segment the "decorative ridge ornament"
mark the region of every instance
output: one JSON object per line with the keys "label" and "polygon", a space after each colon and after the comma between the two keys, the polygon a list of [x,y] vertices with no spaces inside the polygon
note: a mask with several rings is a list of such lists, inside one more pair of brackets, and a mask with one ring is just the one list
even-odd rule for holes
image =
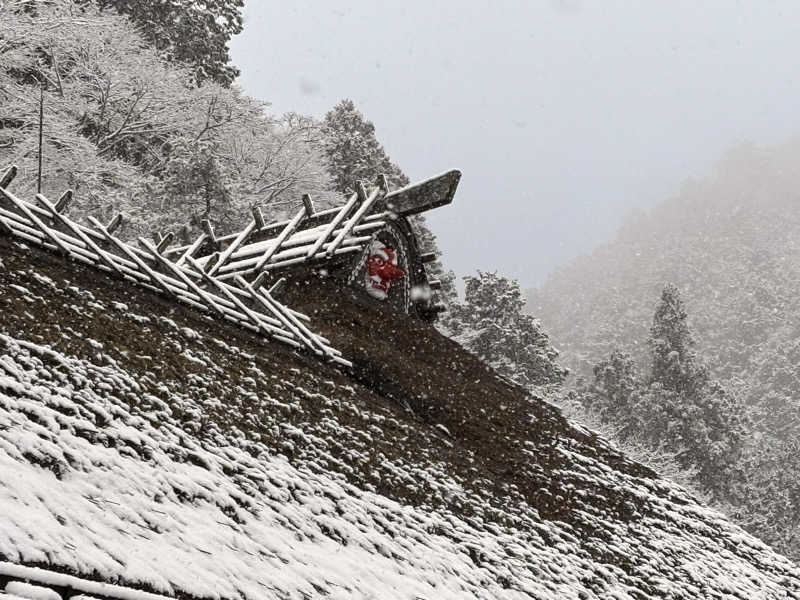
{"label": "decorative ridge ornament", "polygon": [[380,239],[373,240],[368,248],[367,269],[364,283],[367,293],[374,298],[384,300],[388,298],[388,293],[393,282],[401,280],[406,276],[406,272],[398,267],[397,250],[385,245]]}
{"label": "decorative ridge ornament", "polygon": [[[433,304],[430,291],[439,288],[439,281],[428,279],[425,265],[436,257],[422,253],[407,217],[452,203],[461,175],[460,170],[452,170],[393,191],[389,190],[386,177],[381,175],[370,189],[360,180],[354,184],[355,191],[342,205],[321,211],[315,211],[310,196],[304,195],[302,205],[291,219],[271,224],[259,224],[255,218],[241,232],[217,238],[207,231],[191,244],[167,249],[163,254],[181,263],[190,256],[221,281],[231,282],[237,279],[252,280],[265,273],[271,274],[295,271],[304,267],[319,268],[350,283],[354,287],[365,290],[369,297],[383,303],[389,302],[395,310],[415,313],[427,321],[433,320],[442,308]],[[379,284],[366,273],[370,253],[376,242],[393,251],[392,264],[404,273],[402,280],[393,269],[385,268],[386,282]],[[411,289],[424,290],[419,294],[411,294]],[[373,263],[374,277],[380,278]]]}
{"label": "decorative ridge ornament", "polygon": [[422,253],[407,216],[451,203],[461,175],[456,169],[392,192],[383,175],[369,189],[360,181],[355,183],[356,190],[343,205],[317,212],[309,195],[304,195],[301,207],[289,221],[267,225],[258,206],[252,207],[252,219],[240,232],[217,238],[210,222],[203,222],[204,231],[189,245],[168,248],[174,237],[170,232],[156,235],[154,243],[139,237],[139,247],[129,245],[113,235],[123,220],[119,214],[106,226],[89,216],[90,226],[80,225],[64,215],[73,193],[68,190],[55,204],[39,193],[34,204],[18,199],[8,188],[18,172],[12,165],[0,178],[0,231],[57,252],[71,260],[90,265],[119,278],[153,290],[182,303],[233,322],[245,328],[344,366],[352,366],[325,338],[307,329],[308,317],[278,302],[273,296],[280,286],[276,284],[268,292],[262,284],[278,273],[290,275],[298,269],[318,269],[364,291],[367,298],[401,312],[413,312],[425,320],[433,320],[440,308],[432,304],[430,294],[411,294],[412,289],[435,289],[437,281],[429,281],[424,266],[431,257]]}

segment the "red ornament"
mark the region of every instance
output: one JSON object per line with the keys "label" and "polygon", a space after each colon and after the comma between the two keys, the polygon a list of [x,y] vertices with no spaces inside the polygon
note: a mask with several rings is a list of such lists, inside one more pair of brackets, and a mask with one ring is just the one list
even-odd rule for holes
{"label": "red ornament", "polygon": [[368,294],[380,300],[386,300],[392,282],[405,278],[405,271],[397,266],[398,262],[395,249],[387,246],[380,241],[376,240],[371,243],[365,276],[365,287]]}

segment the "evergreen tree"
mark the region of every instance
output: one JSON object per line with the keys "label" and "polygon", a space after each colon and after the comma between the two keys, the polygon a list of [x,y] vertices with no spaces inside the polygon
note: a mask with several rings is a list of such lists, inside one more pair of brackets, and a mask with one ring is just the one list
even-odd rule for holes
{"label": "evergreen tree", "polygon": [[376,136],[374,124],[365,118],[350,99],[344,99],[325,115],[322,128],[325,148],[329,159],[331,174],[338,190],[343,193],[352,189],[357,180],[373,183],[379,174],[385,174],[392,189],[409,184],[409,179],[396,164],[391,161]]}
{"label": "evergreen tree", "polygon": [[464,304],[458,303],[451,307],[453,338],[493,368],[500,374],[524,386],[542,386],[562,383],[568,372],[556,363],[558,352],[551,345],[548,337],[538,320],[522,311],[525,304],[518,282],[493,273],[478,272],[478,277],[465,277],[466,287]]}
{"label": "evergreen tree", "polygon": [[663,289],[660,301],[655,311],[648,341],[651,349],[652,359],[650,382],[660,384],[664,390],[682,394],[695,394],[708,383],[708,373],[706,368],[698,364],[693,350],[694,342],[687,323],[687,316],[682,299],[676,286],[669,284]]}
{"label": "evergreen tree", "polygon": [[711,380],[707,366],[700,363],[693,349],[694,343],[687,322],[687,315],[678,290],[674,285],[666,285],[654,315],[649,342],[652,355],[652,364],[647,392],[642,400],[643,422],[647,424],[647,437],[654,441],[663,442],[667,448],[675,452],[677,460],[685,467],[697,469],[697,483],[718,498],[729,495],[731,479],[738,471],[745,439],[743,412],[733,397],[718,382]]}
{"label": "evergreen tree", "polygon": [[618,430],[618,435],[623,438],[631,438],[642,428],[636,417],[644,383],[639,375],[635,362],[631,356],[616,349],[608,358],[594,366],[594,381],[592,385],[582,387],[578,396],[584,408],[593,412],[606,424],[613,424]]}
{"label": "evergreen tree", "polygon": [[230,62],[228,44],[231,38],[242,31],[242,11],[244,0],[206,0],[199,2],[192,0],[81,0],[85,2],[94,1],[102,8],[112,8],[131,19],[145,38],[159,51],[164,59],[189,65],[192,69],[197,82],[212,80],[225,85],[230,85],[240,72]]}
{"label": "evergreen tree", "polygon": [[733,502],[736,487],[741,480],[745,433],[745,415],[735,398],[710,377],[708,369],[697,357],[686,311],[678,289],[673,285],[666,285],[654,314],[648,342],[651,350],[650,372],[646,378],[639,377],[633,358],[617,350],[594,367],[594,383],[578,388],[576,396],[582,406],[598,417],[602,423],[613,425],[620,441],[640,444],[673,460],[692,476],[693,482],[717,501]]}
{"label": "evergreen tree", "polygon": [[800,256],[797,252],[800,224],[796,190],[800,187],[800,170],[792,167],[800,161],[800,138],[769,147],[744,144],[728,153],[707,177],[687,183],[678,194],[629,220],[616,239],[557,271],[529,297],[561,351],[564,364],[591,378],[592,357],[606,356],[613,348],[624,348],[634,356],[643,372],[649,367],[648,356],[639,350],[647,338],[653,312],[652,292],[662,281],[672,281],[693,293],[689,307],[697,351],[711,367],[712,379],[719,379],[748,411],[747,440],[743,465],[746,479],[728,511],[746,528],[796,560],[800,559],[800,496],[793,482],[800,481],[800,460],[793,460],[793,442],[800,432],[800,368],[800,335],[796,315],[800,314]]}
{"label": "evergreen tree", "polygon": [[[391,160],[377,138],[374,125],[356,107],[352,100],[344,99],[325,115],[322,126],[323,142],[329,163],[329,170],[338,191],[345,193],[352,190],[357,180],[373,183],[381,173],[385,175],[391,188],[395,189],[408,185],[409,179],[396,163]],[[457,296],[455,288],[455,274],[445,270],[439,258],[441,254],[436,243],[436,238],[429,228],[423,215],[413,215],[409,219],[419,242],[421,253],[436,253],[437,259],[425,267],[430,280],[438,280],[443,284],[437,298],[449,307]]]}

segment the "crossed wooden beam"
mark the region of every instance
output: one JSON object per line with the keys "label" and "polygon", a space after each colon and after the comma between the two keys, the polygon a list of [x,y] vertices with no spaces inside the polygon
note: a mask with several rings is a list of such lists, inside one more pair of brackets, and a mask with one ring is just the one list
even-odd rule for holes
{"label": "crossed wooden beam", "polygon": [[[16,197],[8,188],[17,174],[17,168],[13,165],[0,178],[0,231],[45,247],[75,261],[90,265],[122,279],[156,291],[199,310],[222,317],[240,326],[299,349],[304,349],[329,361],[346,366],[353,365],[323,337],[308,329],[309,318],[277,301],[274,296],[281,282],[268,289],[265,285],[268,278],[265,268],[282,244],[277,244],[271,253],[264,252],[255,264],[244,270],[237,268],[221,272],[226,265],[237,264],[236,251],[255,230],[265,226],[259,211],[255,211],[253,220],[214,261],[198,261],[194,257],[203,244],[215,239],[210,227],[191,245],[181,251],[177,260],[173,261],[164,253],[172,238],[169,234],[160,237],[157,243],[139,237],[139,247],[129,245],[113,235],[123,221],[119,214],[106,225],[89,216],[90,227],[73,222],[65,213],[73,194],[69,190],[54,203],[41,194],[36,194],[36,203],[30,203]],[[339,230],[336,238],[323,250],[335,253],[355,225],[348,222],[349,229]],[[244,273],[257,275],[249,282],[243,278]],[[310,201],[304,204],[303,214],[307,214]],[[292,231],[287,225],[284,242]],[[295,226],[302,220],[297,215]]]}
{"label": "crossed wooden beam", "polygon": [[[280,303],[274,298],[283,280],[268,289],[264,284],[276,272],[297,265],[323,263],[361,252],[377,232],[393,219],[418,213],[451,203],[462,173],[455,169],[390,193],[386,176],[381,175],[369,192],[361,180],[355,184],[356,190],[343,205],[317,212],[309,195],[303,195],[300,209],[287,221],[267,224],[259,208],[252,207],[252,220],[238,233],[217,238],[210,222],[203,221],[203,231],[190,245],[168,248],[174,237],[172,232],[157,236],[156,242],[138,238],[138,247],[127,244],[114,235],[122,222],[122,215],[117,215],[106,225],[89,216],[89,227],[72,221],[65,214],[73,194],[68,190],[54,203],[38,193],[34,204],[18,199],[8,188],[17,174],[17,167],[11,166],[0,178],[0,231],[40,245],[72,259],[98,268],[120,278],[154,290],[200,310],[222,317],[248,329],[346,366],[352,366],[326,339],[308,329],[308,317]],[[432,253],[419,256],[422,264],[436,258]],[[427,281],[431,289],[437,289],[439,281]]]}
{"label": "crossed wooden beam", "polygon": [[[343,206],[317,212],[309,195],[304,195],[302,205],[296,214],[287,221],[266,225],[258,207],[253,209],[253,219],[239,233],[217,239],[209,222],[203,222],[204,233],[189,245],[168,250],[167,256],[175,258],[176,264],[182,264],[194,258],[211,275],[225,281],[234,280],[238,278],[255,279],[264,273],[305,263],[325,261],[343,255],[360,252],[376,230],[384,227],[392,215],[388,210],[373,214],[376,207],[389,191],[385,176],[381,175],[373,189],[368,194],[362,181],[356,182],[356,190]],[[208,247],[221,249],[216,252],[197,258]],[[253,241],[257,236],[262,241]]]}

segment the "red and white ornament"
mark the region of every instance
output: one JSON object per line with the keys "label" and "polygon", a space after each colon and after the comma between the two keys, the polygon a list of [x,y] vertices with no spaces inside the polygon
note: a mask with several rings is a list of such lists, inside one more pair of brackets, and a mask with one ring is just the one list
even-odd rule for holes
{"label": "red and white ornament", "polygon": [[383,300],[387,299],[392,282],[405,278],[405,271],[399,267],[396,250],[375,239],[370,245],[365,274],[365,288],[368,294],[376,299]]}

